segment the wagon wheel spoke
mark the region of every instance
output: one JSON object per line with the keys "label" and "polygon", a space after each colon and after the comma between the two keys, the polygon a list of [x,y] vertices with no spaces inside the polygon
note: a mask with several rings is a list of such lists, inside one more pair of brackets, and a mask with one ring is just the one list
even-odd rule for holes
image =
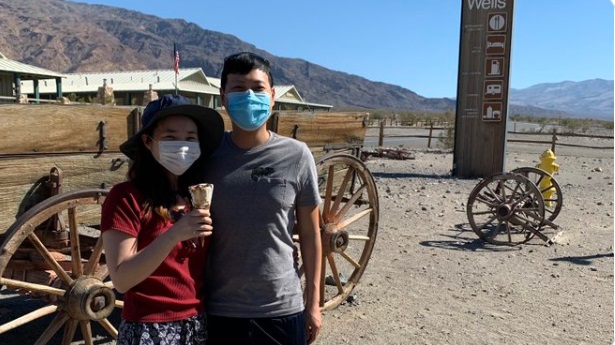
{"label": "wagon wheel spoke", "polygon": [[82,334],[84,341],[85,345],[93,345],[93,336],[92,334],[90,321],[86,320],[80,320],[79,323],[80,330]]}
{"label": "wagon wheel spoke", "polygon": [[339,272],[336,265],[335,260],[331,253],[327,255],[327,260],[331,269],[332,273],[333,279],[338,290],[338,293],[343,293],[344,289],[342,285]]}
{"label": "wagon wheel spoke", "polygon": [[[500,193],[493,191],[489,185],[487,185],[486,184],[485,189],[487,189],[487,196],[491,196],[494,200],[495,201],[499,203],[503,201],[503,199],[500,199]],[[497,187],[496,189],[498,189]]]}
{"label": "wagon wheel spoke", "polygon": [[513,243],[512,235],[511,231],[511,227],[509,223],[507,222],[505,222],[506,232],[508,237],[508,241],[509,243]]}
{"label": "wagon wheel spoke", "polygon": [[64,329],[64,334],[62,342],[62,345],[69,345],[71,344],[76,332],[78,324],[77,320],[72,319],[67,322],[67,323]]}
{"label": "wagon wheel spoke", "polygon": [[[555,186],[552,184],[548,186],[543,188],[544,189],[540,189],[541,194],[543,194],[548,191],[553,190],[555,190]],[[539,182],[538,183],[537,181],[536,186],[539,186]]]}
{"label": "wagon wheel spoke", "polygon": [[527,213],[530,214],[530,213],[532,214],[539,211],[540,209],[539,207],[535,206],[531,207],[522,207],[515,209],[519,212]]}
{"label": "wagon wheel spoke", "polygon": [[[355,205],[355,203],[361,196],[367,187],[367,185],[362,185],[362,186],[358,188],[355,192],[349,199],[344,206],[334,217],[334,222],[337,222],[336,223],[346,215],[351,207]],[[361,215],[364,216],[365,214]]]}
{"label": "wagon wheel spoke", "polygon": [[0,325],[0,334],[25,324],[42,317],[53,313],[58,310],[58,306],[54,304],[48,305],[41,308],[33,311],[18,318],[4,324]]}
{"label": "wagon wheel spoke", "polygon": [[28,238],[46,262],[51,266],[54,271],[58,276],[65,284],[69,285],[74,281],[63,268],[59,264],[53,257],[38,237],[34,232],[33,232],[28,235]]}
{"label": "wagon wheel spoke", "polygon": [[12,279],[6,278],[0,278],[0,285],[5,285],[12,288],[44,294],[52,294],[58,296],[63,296],[66,292],[65,290],[45,285],[35,283],[31,283]]}
{"label": "wagon wheel spoke", "polygon": [[[546,176],[547,175],[538,175],[538,178],[533,180],[534,184],[537,186],[541,185],[540,184]],[[527,177],[531,179],[528,175],[530,174],[526,174],[526,178]]]}
{"label": "wagon wheel spoke", "polygon": [[354,260],[354,259],[344,252],[341,252],[340,255],[345,259],[353,266],[358,269],[361,268],[361,265]]}
{"label": "wagon wheel spoke", "polygon": [[[84,274],[86,275],[90,275],[94,274],[94,273],[102,255],[103,249],[102,237],[99,237],[96,243],[92,253],[89,259],[84,268]],[[98,277],[101,278],[102,281],[102,277]]]}
{"label": "wagon wheel spoke", "polygon": [[485,211],[478,211],[472,213],[475,215],[479,215],[494,214],[494,211],[492,210],[489,210]]}
{"label": "wagon wheel spoke", "polygon": [[497,219],[497,215],[493,215],[493,216],[483,223],[484,224],[479,227],[479,230],[481,230],[485,228],[489,225],[491,225],[492,222]]}
{"label": "wagon wheel spoke", "polygon": [[325,306],[325,287],[326,267],[326,258],[324,255],[321,259],[321,266],[320,287],[320,306],[321,308]]}
{"label": "wagon wheel spoke", "polygon": [[525,193],[521,195],[518,199],[513,202],[512,203],[513,206],[516,205],[526,202],[532,201],[533,199],[532,195],[533,195],[532,191],[526,191]]}
{"label": "wagon wheel spoke", "polygon": [[351,234],[350,233],[349,238],[352,241],[370,241],[372,238],[368,236],[359,235],[355,235]]}
{"label": "wagon wheel spoke", "polygon": [[497,206],[498,204],[499,203],[495,203],[494,200],[491,200],[485,199],[486,195],[484,195],[480,194],[482,195],[477,195],[475,200],[480,202],[492,208]]}
{"label": "wagon wheel spoke", "polygon": [[500,180],[499,182],[498,180],[498,189],[500,192],[500,196],[502,201],[506,201],[507,200],[506,195],[506,190],[505,186],[504,181]]}
{"label": "wagon wheel spoke", "polygon": [[341,222],[337,225],[338,229],[344,229],[346,228],[350,225],[360,220],[365,217],[370,215],[373,211],[372,209],[366,209]]}
{"label": "wagon wheel spoke", "polygon": [[[339,207],[344,195],[344,191],[345,191],[350,180],[354,173],[354,169],[350,168],[347,170],[343,180],[339,187],[335,197],[333,207],[332,205],[330,214],[334,214],[333,217],[333,222],[336,222],[347,212],[349,205],[353,204],[360,195],[360,192],[354,200],[347,201],[344,207],[340,212],[336,213],[335,212]],[[364,189],[362,187],[361,191]]]}
{"label": "wagon wheel spoke", "polygon": [[113,326],[107,318],[103,318],[105,319],[98,320],[98,323],[114,338],[112,339],[117,339],[118,337],[118,333],[117,329]]}
{"label": "wagon wheel spoke", "polygon": [[328,170],[327,178],[326,191],[322,214],[323,219],[328,219],[330,215],[331,210],[330,208],[332,192],[333,192],[333,184],[335,177],[334,169],[335,167],[334,166],[330,166]]}
{"label": "wagon wheel spoke", "polygon": [[517,182],[514,189],[507,185],[505,185],[505,188],[509,190],[511,192],[509,197],[507,201],[506,199],[506,202],[512,202],[515,196],[520,192],[521,188],[520,188],[521,186],[519,182],[517,180]]}
{"label": "wagon wheel spoke", "polygon": [[44,332],[43,332],[35,343],[35,345],[43,345],[48,343],[51,338],[70,318],[67,313],[60,311],[56,316],[51,322]]}
{"label": "wagon wheel spoke", "polygon": [[537,231],[539,227],[540,223],[534,223],[530,220],[526,219],[527,218],[514,217],[518,222],[521,227],[533,233]]}
{"label": "wagon wheel spoke", "polygon": [[72,269],[73,277],[77,278],[82,275],[81,249],[79,238],[78,227],[76,212],[75,207],[68,209],[70,235],[71,259],[71,265]]}
{"label": "wagon wheel spoke", "polygon": [[518,214],[514,215],[513,218],[514,219],[523,224],[531,223],[534,227],[538,228],[541,224],[543,218],[533,212],[528,212],[530,213]]}

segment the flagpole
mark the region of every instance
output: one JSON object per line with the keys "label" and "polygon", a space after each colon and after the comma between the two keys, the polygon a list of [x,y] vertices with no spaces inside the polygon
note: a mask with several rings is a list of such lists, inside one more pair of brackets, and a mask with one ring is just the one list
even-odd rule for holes
{"label": "flagpole", "polygon": [[178,95],[178,84],[179,64],[179,52],[175,43],[174,42],[173,54],[174,62],[175,82],[175,95]]}

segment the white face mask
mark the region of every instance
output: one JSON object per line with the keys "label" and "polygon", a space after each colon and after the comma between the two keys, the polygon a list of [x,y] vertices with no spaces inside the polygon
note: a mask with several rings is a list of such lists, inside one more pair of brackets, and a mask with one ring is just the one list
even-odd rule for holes
{"label": "white face mask", "polygon": [[156,141],[158,145],[159,156],[157,160],[162,166],[175,175],[180,176],[185,173],[200,156],[200,147],[198,142],[180,141]]}

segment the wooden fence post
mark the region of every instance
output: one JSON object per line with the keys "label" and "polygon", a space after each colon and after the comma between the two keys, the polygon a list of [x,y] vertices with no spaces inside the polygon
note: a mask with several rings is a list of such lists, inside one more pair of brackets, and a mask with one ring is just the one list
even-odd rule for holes
{"label": "wooden fence post", "polygon": [[380,122],[379,137],[378,142],[378,146],[381,147],[383,146],[384,128],[385,120],[383,120]]}
{"label": "wooden fence post", "polygon": [[434,128],[433,122],[430,122],[430,125],[429,134],[427,147],[430,148],[431,146],[432,135],[433,131],[433,126]]}
{"label": "wooden fence post", "polygon": [[551,150],[554,154],[555,153],[555,149],[557,138],[558,140],[556,133],[557,135],[557,130],[555,127],[553,130],[551,146]]}

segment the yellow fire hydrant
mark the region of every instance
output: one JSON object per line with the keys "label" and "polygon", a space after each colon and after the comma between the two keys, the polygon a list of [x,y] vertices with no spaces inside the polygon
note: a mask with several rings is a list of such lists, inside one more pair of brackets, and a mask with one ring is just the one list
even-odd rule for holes
{"label": "yellow fire hydrant", "polygon": [[550,149],[546,149],[540,157],[540,163],[535,167],[542,169],[550,175],[543,178],[539,183],[539,188],[543,196],[545,206],[552,206],[553,202],[552,198],[556,191],[552,186],[551,178],[557,173],[559,169],[559,165],[555,163],[556,157]]}

